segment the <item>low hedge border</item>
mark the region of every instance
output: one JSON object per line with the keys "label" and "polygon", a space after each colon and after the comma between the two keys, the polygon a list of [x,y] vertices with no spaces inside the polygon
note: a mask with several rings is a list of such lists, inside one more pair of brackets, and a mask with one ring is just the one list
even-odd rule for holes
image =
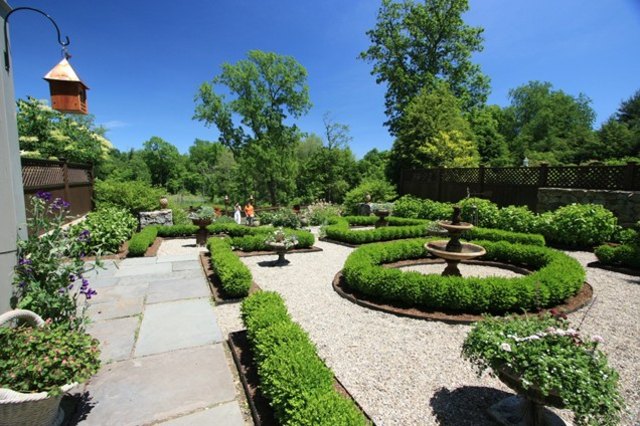
{"label": "low hedge border", "polygon": [[214,238],[207,239],[207,247],[211,255],[210,259],[211,267],[218,278],[220,283],[221,289],[225,297],[244,297],[248,295],[252,284],[252,274],[246,265],[233,253],[229,239],[225,238]]}
{"label": "low hedge border", "polygon": [[[352,226],[373,225],[379,218],[372,216],[347,216],[345,217],[335,217],[325,229],[327,239],[348,244],[352,246],[369,243],[419,237],[423,237],[429,234],[433,222],[425,220],[400,218],[392,216],[388,218],[390,226],[369,230],[356,231],[348,228]],[[505,241],[513,243],[541,246],[545,246],[545,238],[539,234],[530,234],[493,229],[475,227],[464,234],[465,239],[474,240]]]}
{"label": "low hedge border", "polygon": [[529,275],[516,278],[492,277],[483,278],[473,277],[444,277],[433,274],[426,275],[415,272],[404,272],[397,269],[385,268],[380,265],[402,260],[423,258],[428,255],[423,245],[434,238],[407,240],[366,245],[355,250],[347,259],[342,271],[346,287],[379,300],[432,310],[441,310],[453,312],[502,314],[508,312],[531,311],[559,304],[580,291],[585,279],[585,272],[579,262],[564,253],[546,247],[477,240],[473,242],[483,246],[487,252],[483,259],[511,264],[535,271]]}
{"label": "low hedge border", "polygon": [[315,425],[366,425],[371,424],[354,403],[340,395],[333,386],[333,375],[331,371],[318,356],[315,347],[304,330],[290,318],[283,300],[276,292],[259,292],[244,300],[241,307],[242,318],[247,330],[247,334],[258,369],[261,390],[273,409],[276,419],[280,424]]}
{"label": "low hedge border", "polygon": [[[635,272],[634,276],[640,274],[640,249],[634,245],[628,244],[623,244],[618,246],[602,245],[595,248],[594,252],[600,264],[595,266],[602,266],[620,268],[620,271],[624,273]],[[627,267],[631,271],[624,272]]]}
{"label": "low hedge border", "polygon": [[139,257],[144,256],[146,251],[153,243],[158,235],[158,228],[155,226],[149,226],[137,233],[133,234],[131,238],[128,243],[128,257]]}

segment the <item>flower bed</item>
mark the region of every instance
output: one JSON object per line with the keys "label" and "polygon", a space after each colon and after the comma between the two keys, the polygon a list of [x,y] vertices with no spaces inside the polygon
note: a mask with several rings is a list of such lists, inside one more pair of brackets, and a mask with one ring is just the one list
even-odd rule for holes
{"label": "flower bed", "polygon": [[524,310],[533,310],[557,305],[578,292],[584,283],[585,273],[581,265],[574,259],[561,252],[545,247],[486,241],[474,241],[486,249],[487,253],[482,259],[507,263],[533,270],[532,274],[516,278],[490,277],[486,278],[425,275],[415,272],[404,272],[397,269],[385,268],[380,265],[402,260],[422,258],[428,256],[423,244],[432,239],[413,239],[363,246],[354,251],[347,259],[342,271],[347,288],[377,299],[426,309],[473,313],[493,313],[518,312]]}
{"label": "flower bed", "polygon": [[488,318],[476,325],[466,338],[463,348],[463,356],[475,364],[479,375],[489,367],[500,376],[505,369],[511,372],[510,376],[518,378],[519,385],[525,393],[532,390],[546,397],[552,395],[561,400],[563,406],[574,411],[576,424],[585,425],[617,425],[622,405],[622,400],[617,390],[618,373],[607,365],[607,356],[596,347],[603,339],[599,336],[594,336],[590,339],[583,339],[578,330],[570,328],[567,321],[549,316],[541,317],[519,318],[504,319]]}
{"label": "flower bed", "polygon": [[276,418],[280,424],[346,425],[365,425],[369,423],[353,402],[339,395],[333,385],[333,375],[318,356],[315,347],[304,330],[296,323],[291,320],[283,301],[277,293],[260,291],[245,300],[242,305],[242,318],[247,330],[260,380],[260,388],[272,407]]}

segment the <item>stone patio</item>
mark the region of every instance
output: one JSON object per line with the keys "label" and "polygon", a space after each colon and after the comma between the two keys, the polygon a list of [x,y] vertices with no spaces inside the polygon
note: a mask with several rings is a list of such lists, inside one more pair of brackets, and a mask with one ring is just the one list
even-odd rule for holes
{"label": "stone patio", "polygon": [[90,276],[91,285],[99,291],[87,310],[92,322],[87,330],[101,341],[101,357],[104,362],[99,373],[76,392],[89,394],[89,399],[83,403],[71,424],[94,425],[201,425],[216,424],[232,426],[250,424],[243,415],[238,401],[243,401],[243,395],[239,395],[232,372],[233,363],[225,353],[224,338],[218,326],[215,307],[212,302],[209,289],[198,259],[199,250],[191,240],[170,240],[157,257],[129,259],[105,262],[106,269]]}

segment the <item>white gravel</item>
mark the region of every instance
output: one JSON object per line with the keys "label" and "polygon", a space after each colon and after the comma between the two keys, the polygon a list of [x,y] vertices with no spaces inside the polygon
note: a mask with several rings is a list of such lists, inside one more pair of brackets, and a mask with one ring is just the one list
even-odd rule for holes
{"label": "white gravel", "polygon": [[187,254],[191,254],[195,252],[207,251],[206,247],[197,247],[195,238],[177,238],[175,239],[164,239],[161,244],[157,252],[157,256],[180,255]]}
{"label": "white gravel", "polygon": [[[313,253],[286,254],[291,264],[284,267],[264,267],[259,264],[266,260],[273,260],[274,256],[246,257],[241,259],[251,269],[254,279],[262,289],[277,291],[282,295],[294,320],[303,326],[317,346],[319,354],[357,401],[378,425],[489,425],[494,424],[486,414],[486,408],[513,393],[498,380],[487,376],[478,379],[469,363],[460,357],[462,343],[470,327],[401,317],[364,308],[343,299],[332,290],[331,282],[353,248],[318,241],[316,245],[324,251]],[[609,354],[610,361],[620,372],[621,391],[629,407],[622,425],[637,425],[640,420],[640,329],[637,321],[640,303],[640,279],[589,267],[588,278],[598,298],[581,329],[588,334],[599,334],[605,338],[604,350]],[[216,307],[219,322],[225,333],[241,329],[238,304]],[[595,259],[592,253],[569,252],[584,264]],[[582,313],[571,314],[571,320],[577,324],[582,317]],[[559,412],[566,421],[571,418],[567,412]],[[478,273],[463,270],[463,274]]]}
{"label": "white gravel", "polygon": [[[468,277],[472,276],[479,277],[488,277],[493,276],[511,278],[523,275],[510,270],[496,267],[478,265],[474,265],[459,263],[458,268],[463,276]],[[405,271],[414,271],[426,274],[441,274],[446,266],[446,263],[440,264],[427,264],[407,266],[397,268]]]}

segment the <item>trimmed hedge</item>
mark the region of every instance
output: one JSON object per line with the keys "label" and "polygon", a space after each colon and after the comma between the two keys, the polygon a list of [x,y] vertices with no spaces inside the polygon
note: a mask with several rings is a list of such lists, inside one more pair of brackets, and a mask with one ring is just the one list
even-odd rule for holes
{"label": "trimmed hedge", "polygon": [[242,297],[247,296],[252,283],[252,276],[250,271],[246,265],[233,253],[229,240],[225,238],[210,238],[207,242],[207,247],[211,255],[211,266],[220,281],[222,290],[226,296],[233,297]]}
{"label": "trimmed hedge", "polygon": [[249,297],[242,303],[241,312],[258,369],[261,390],[269,402],[279,423],[285,425],[366,425],[369,423],[352,401],[340,396],[333,386],[333,375],[318,356],[315,347],[304,330],[290,318],[282,298],[275,292],[259,292]]}
{"label": "trimmed hedge", "polygon": [[163,237],[176,237],[191,236],[195,234],[199,230],[198,226],[192,225],[175,225],[171,226],[158,226],[158,236]]}
{"label": "trimmed hedge", "polygon": [[600,262],[606,265],[627,267],[636,269],[640,269],[640,250],[637,246],[630,244],[625,244],[614,247],[607,245],[601,245],[595,249],[595,254]]}
{"label": "trimmed hedge", "polygon": [[347,286],[360,292],[383,301],[399,302],[407,305],[431,309],[472,313],[495,313],[516,312],[557,305],[578,292],[586,279],[584,269],[576,260],[557,250],[539,246],[513,244],[505,242],[473,241],[486,249],[487,253],[483,258],[512,264],[534,270],[533,274],[515,278],[493,277],[484,278],[474,277],[457,277],[407,272],[392,268],[383,268],[380,264],[409,259],[421,258],[428,255],[423,245],[432,239],[414,239],[408,240],[367,245],[357,249],[347,258],[342,272]]}
{"label": "trimmed hedge", "polygon": [[[231,243],[234,248],[245,252],[256,251],[262,251],[273,250],[264,243],[267,237],[273,230],[268,228],[265,232],[257,233],[257,234],[233,237]],[[315,237],[310,232],[302,230],[283,229],[286,235],[295,235],[299,243],[293,248],[308,248],[314,245]]]}
{"label": "trimmed hedge", "polygon": [[470,240],[476,240],[503,241],[516,244],[520,244],[540,246],[545,246],[545,238],[539,234],[530,234],[493,229],[474,227],[474,228],[464,233],[463,238]]}
{"label": "trimmed hedge", "polygon": [[374,216],[349,216],[345,217],[335,217],[331,219],[330,225],[325,228],[326,236],[331,239],[351,244],[362,244],[374,242],[418,237],[426,235],[430,222],[422,220],[399,218],[392,216],[388,218],[389,226],[370,230],[355,231],[349,229],[349,225],[362,226],[371,226],[379,219]]}
{"label": "trimmed hedge", "polygon": [[144,255],[148,247],[152,245],[158,233],[158,227],[154,226],[148,226],[141,231],[133,235],[129,241],[128,246],[128,257],[140,257]]}

